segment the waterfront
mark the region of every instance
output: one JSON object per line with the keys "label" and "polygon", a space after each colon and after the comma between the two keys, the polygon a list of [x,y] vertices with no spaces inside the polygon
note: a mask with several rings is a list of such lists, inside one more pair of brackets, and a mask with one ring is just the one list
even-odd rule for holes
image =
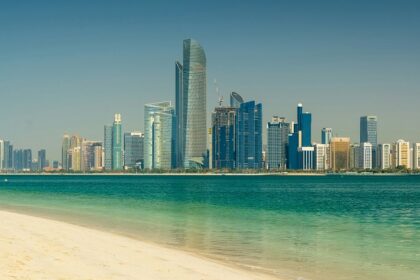
{"label": "waterfront", "polygon": [[335,176],[301,177],[283,176],[60,176],[0,176],[0,208],[35,215],[42,216],[125,235],[146,241],[192,252],[235,265],[276,275],[285,279],[295,279],[300,276],[309,279],[415,279],[420,273],[417,265],[420,261],[418,251],[420,247],[420,176],[353,176],[339,177]]}

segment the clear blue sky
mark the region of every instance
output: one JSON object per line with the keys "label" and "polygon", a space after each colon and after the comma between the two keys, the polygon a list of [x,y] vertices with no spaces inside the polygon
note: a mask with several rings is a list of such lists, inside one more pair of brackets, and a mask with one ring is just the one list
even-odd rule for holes
{"label": "clear blue sky", "polygon": [[322,127],[332,127],[339,136],[349,136],[358,141],[359,116],[373,113],[379,117],[379,142],[389,142],[401,138],[420,142],[420,0],[378,1],[177,1],[57,1],[0,1],[0,138],[11,140],[18,147],[47,148],[50,159],[59,159],[61,139],[64,132],[77,133],[91,140],[102,140],[103,125],[112,122],[114,112],[122,113],[125,131],[143,129],[143,107],[145,103],[174,99],[174,61],[182,58],[182,40],[191,37],[197,39],[205,49],[208,62],[208,112],[216,105],[217,98],[212,80],[217,79],[226,101],[228,92],[233,90],[263,103],[265,122],[275,113],[295,120],[295,107],[298,102],[303,102],[305,111],[313,112],[313,136],[317,142]]}

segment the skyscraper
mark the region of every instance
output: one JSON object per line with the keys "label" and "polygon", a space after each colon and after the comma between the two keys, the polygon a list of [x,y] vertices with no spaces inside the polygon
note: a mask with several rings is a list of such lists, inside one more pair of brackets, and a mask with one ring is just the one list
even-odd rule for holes
{"label": "skyscraper", "polygon": [[234,108],[239,108],[240,106],[240,104],[244,103],[244,101],[242,97],[237,93],[235,92],[231,92],[230,97],[230,106]]}
{"label": "skyscraper", "polygon": [[63,170],[67,171],[69,170],[68,153],[70,146],[70,136],[67,134],[66,133],[63,137],[62,144],[62,153],[61,151],[62,157],[61,155],[62,166]]}
{"label": "skyscraper", "polygon": [[323,128],[321,134],[321,143],[324,144],[329,144],[331,140],[332,136],[332,128]]}
{"label": "skyscraper", "polygon": [[144,157],[144,134],[140,132],[132,132],[124,134],[124,166],[128,169],[138,167],[143,169]]}
{"label": "skyscraper", "polygon": [[13,168],[13,145],[9,142],[11,141],[4,141],[4,157],[3,168],[7,170],[12,170]]}
{"label": "skyscraper", "polygon": [[32,169],[32,150],[30,149],[24,149],[23,152],[23,170],[26,171],[31,171]]}
{"label": "skyscraper", "polygon": [[177,61],[175,64],[175,106],[176,122],[175,141],[175,154],[176,158],[175,163],[175,167],[182,168],[184,164],[185,141],[186,125],[186,106],[187,104],[184,98],[183,81],[183,67],[181,63]]}
{"label": "skyscraper", "polygon": [[38,170],[42,171],[44,168],[48,167],[47,164],[46,154],[46,150],[45,149],[41,149],[43,150],[38,151]]}
{"label": "skyscraper", "polygon": [[185,144],[183,156],[184,156],[184,168],[200,168],[203,164],[203,157],[206,153],[207,148],[206,97],[206,89],[207,85],[206,76],[206,57],[203,49],[198,42],[192,39],[186,39],[183,43],[183,64],[182,69],[183,83],[182,87],[183,95],[181,99],[183,104],[178,106],[182,106],[185,111],[181,113],[186,117],[181,121],[185,122],[185,128],[184,137]]}
{"label": "skyscraper", "polygon": [[237,109],[236,124],[236,168],[244,168],[255,169],[262,168],[262,103],[256,104],[254,100],[249,102],[241,103],[239,108]]}
{"label": "skyscraper", "polygon": [[286,169],[286,157],[287,153],[288,137],[290,129],[290,124],[286,122],[285,118],[281,118],[277,116],[273,116],[272,121],[267,124],[267,165],[268,169]]}
{"label": "skyscraper", "polygon": [[299,148],[304,147],[312,147],[311,129],[312,125],[312,114],[308,112],[303,112],[303,105],[299,102],[297,109],[297,123],[295,123],[292,130],[293,132],[289,135],[288,158],[288,169],[300,169],[303,165],[303,163],[298,161],[303,158],[299,156]]}
{"label": "skyscraper", "polygon": [[123,168],[123,146],[122,127],[122,123],[121,114],[115,114],[114,118],[114,122],[112,128],[112,169],[115,170],[122,170]]}
{"label": "skyscraper", "polygon": [[349,168],[349,162],[350,142],[350,138],[342,137],[333,137],[331,140],[330,146],[331,160],[331,168],[333,171],[337,171],[348,170]]}
{"label": "skyscraper", "polygon": [[372,168],[376,168],[376,154],[378,142],[377,137],[377,117],[375,116],[362,116],[360,119],[360,142],[361,146],[364,143],[368,143],[372,144]]}
{"label": "skyscraper", "polygon": [[109,125],[105,125],[104,128],[104,168],[107,172],[108,171],[112,170],[112,162],[113,164],[112,157],[113,151],[112,147],[113,143],[113,136],[112,138],[113,131],[113,127]]}
{"label": "skyscraper", "polygon": [[170,102],[159,102],[161,103],[146,104],[144,114],[144,126],[145,130],[144,139],[144,169],[162,169],[167,170],[173,168],[173,133],[174,111]]}
{"label": "skyscraper", "polygon": [[235,168],[235,131],[236,113],[236,109],[231,107],[217,107],[212,115],[212,131],[211,152],[212,162],[211,166],[216,169],[225,168]]}
{"label": "skyscraper", "polygon": [[1,140],[0,138],[0,170],[3,170],[4,168],[4,163],[5,159],[4,154],[4,140]]}
{"label": "skyscraper", "polygon": [[288,169],[295,170],[299,168],[298,154],[299,142],[299,133],[297,129],[294,129],[294,132],[288,135],[288,144],[287,151],[288,149],[287,161],[287,165]]}

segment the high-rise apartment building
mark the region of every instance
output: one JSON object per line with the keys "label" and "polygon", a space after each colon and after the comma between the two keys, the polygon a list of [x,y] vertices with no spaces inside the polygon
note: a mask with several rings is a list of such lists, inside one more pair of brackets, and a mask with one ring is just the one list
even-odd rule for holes
{"label": "high-rise apartment building", "polygon": [[373,159],[372,155],[373,147],[371,143],[365,142],[361,144],[360,145],[359,164],[359,168],[366,170],[368,169],[372,169],[372,165]]}
{"label": "high-rise apartment building", "polygon": [[89,141],[85,140],[82,142],[81,155],[81,171],[87,172],[92,171],[98,171],[102,169],[102,142],[96,141]]}
{"label": "high-rise apartment building", "polygon": [[236,126],[236,167],[246,169],[258,169],[263,167],[262,164],[262,103],[256,104],[255,101],[240,103],[240,107],[237,109]]}
{"label": "high-rise apartment building", "polygon": [[361,148],[360,144],[356,143],[350,145],[349,166],[350,169],[359,169],[360,167],[361,149]]}
{"label": "high-rise apartment building", "polygon": [[383,170],[389,169],[392,167],[391,150],[391,144],[380,144],[379,146],[378,144],[377,157],[377,167]]}
{"label": "high-rise apartment building", "polygon": [[288,137],[290,129],[290,124],[286,122],[285,118],[282,118],[277,116],[273,116],[272,120],[267,125],[267,169],[286,169],[287,160],[287,153]]}
{"label": "high-rise apartment building", "polygon": [[330,144],[332,137],[332,128],[323,128],[321,132],[321,143],[324,144]]}
{"label": "high-rise apartment building", "polygon": [[327,144],[315,144],[314,147],[314,169],[318,170],[319,171],[324,171],[329,169],[329,164],[330,160],[329,158],[330,154],[329,149],[329,145]]}
{"label": "high-rise apartment building", "polygon": [[409,169],[411,168],[411,160],[410,147],[410,143],[401,139],[400,138],[393,146],[393,158],[392,156],[393,162],[393,166],[396,167],[403,167]]}
{"label": "high-rise apartment building", "polygon": [[132,132],[124,134],[124,164],[126,169],[137,168],[143,168],[144,160],[144,134],[140,132]]}
{"label": "high-rise apartment building", "polygon": [[344,137],[333,137],[331,140],[330,146],[331,160],[331,169],[334,171],[340,171],[347,170],[349,169],[350,155],[350,138]]}
{"label": "high-rise apartment building", "polygon": [[235,133],[236,113],[236,109],[232,107],[217,107],[212,115],[212,129],[211,152],[212,162],[211,167],[217,169],[224,168],[228,168],[232,169],[235,168]]}
{"label": "high-rise apartment building", "polygon": [[178,118],[176,128],[177,129],[176,138],[178,142],[175,146],[178,149],[182,149],[182,151],[177,151],[176,159],[183,160],[183,167],[188,168],[202,168],[204,161],[204,157],[207,153],[207,149],[206,94],[207,83],[206,70],[206,57],[203,49],[198,42],[192,39],[186,39],[183,43],[183,65],[176,63],[176,83],[180,82],[180,71],[182,68],[182,85],[176,84],[176,106],[177,110],[176,114]]}
{"label": "high-rise apartment building", "polygon": [[376,156],[378,141],[377,128],[377,124],[378,120],[376,116],[362,116],[360,119],[360,144],[366,143],[370,143],[372,146],[372,168],[376,168],[377,164],[376,165],[376,160],[377,156]]}
{"label": "high-rise apartment building", "polygon": [[144,137],[144,169],[162,169],[167,170],[172,168],[174,164],[173,147],[174,112],[170,102],[159,102],[161,103],[146,104],[144,114],[144,126],[145,130]]}

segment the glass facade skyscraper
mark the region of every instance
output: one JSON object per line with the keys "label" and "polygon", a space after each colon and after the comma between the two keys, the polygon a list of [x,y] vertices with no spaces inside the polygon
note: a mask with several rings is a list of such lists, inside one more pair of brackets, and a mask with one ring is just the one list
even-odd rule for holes
{"label": "glass facade skyscraper", "polygon": [[367,143],[373,144],[372,145],[372,167],[375,168],[377,167],[376,163],[377,147],[378,143],[377,136],[377,117],[375,116],[362,116],[360,119],[360,144]]}
{"label": "glass facade skyscraper", "polygon": [[[288,169],[302,169],[303,167],[308,168],[306,167],[310,166],[301,161],[306,157],[299,156],[299,149],[305,147],[312,147],[311,128],[312,130],[312,114],[308,112],[303,112],[303,105],[299,102],[297,109],[297,124],[294,125],[293,133],[289,135],[288,158]],[[301,154],[304,150],[306,156],[307,149],[301,149]]]}
{"label": "glass facade skyscraper", "polygon": [[109,125],[105,125],[104,128],[104,168],[107,172],[108,171],[112,170],[112,155],[113,151],[112,150],[112,141],[113,127]]}
{"label": "glass facade skyscraper", "polygon": [[70,136],[66,134],[63,136],[62,145],[62,157],[61,162],[62,160],[62,166],[63,170],[67,171],[69,170],[68,155],[68,151],[70,147]]}
{"label": "glass facade skyscraper", "polygon": [[144,126],[145,130],[144,139],[144,169],[160,169],[167,170],[172,168],[174,164],[173,149],[174,110],[170,102],[162,102],[158,103],[150,104],[145,105],[144,118]]}
{"label": "glass facade skyscraper", "polygon": [[115,170],[122,170],[123,168],[123,145],[122,128],[122,124],[121,115],[119,114],[115,114],[114,119],[114,121],[112,129],[112,169]]}
{"label": "glass facade skyscraper", "polygon": [[212,115],[212,143],[211,147],[212,163],[212,168],[220,169],[221,168],[235,168],[235,125],[236,109],[231,107],[217,107]]}
{"label": "glass facade skyscraper", "polygon": [[175,101],[176,99],[175,109],[176,119],[175,123],[176,129],[174,133],[175,135],[175,167],[182,168],[184,163],[185,142],[186,120],[186,107],[187,103],[184,101],[183,80],[183,65],[179,62],[175,62]]}
{"label": "glass facade skyscraper", "polygon": [[127,168],[134,168],[136,167],[143,168],[144,160],[144,135],[139,132],[124,133],[124,166]]}
{"label": "glass facade skyscraper", "polygon": [[234,108],[239,108],[240,106],[240,104],[244,103],[244,101],[242,97],[237,93],[236,92],[232,92],[230,95],[230,106]]}
{"label": "glass facade skyscraper", "polygon": [[286,169],[286,160],[288,140],[288,136],[290,129],[290,124],[286,122],[285,118],[280,118],[276,116],[272,117],[272,121],[267,124],[267,165],[268,169]]}
{"label": "glass facade skyscraper", "polygon": [[254,100],[249,102],[241,103],[239,108],[237,109],[236,124],[236,168],[244,168],[255,169],[262,168],[262,103],[256,104]]}
{"label": "glass facade skyscraper", "polygon": [[207,149],[206,96],[207,79],[206,78],[206,57],[203,49],[198,42],[192,39],[188,39],[183,41],[183,54],[182,77],[183,81],[182,88],[183,95],[178,102],[183,102],[177,105],[179,109],[181,105],[183,110],[181,113],[185,118],[181,121],[185,123],[185,126],[180,126],[186,130],[182,132],[185,137],[182,141],[185,142],[183,156],[184,168],[195,168],[203,166],[203,157],[206,153]]}

